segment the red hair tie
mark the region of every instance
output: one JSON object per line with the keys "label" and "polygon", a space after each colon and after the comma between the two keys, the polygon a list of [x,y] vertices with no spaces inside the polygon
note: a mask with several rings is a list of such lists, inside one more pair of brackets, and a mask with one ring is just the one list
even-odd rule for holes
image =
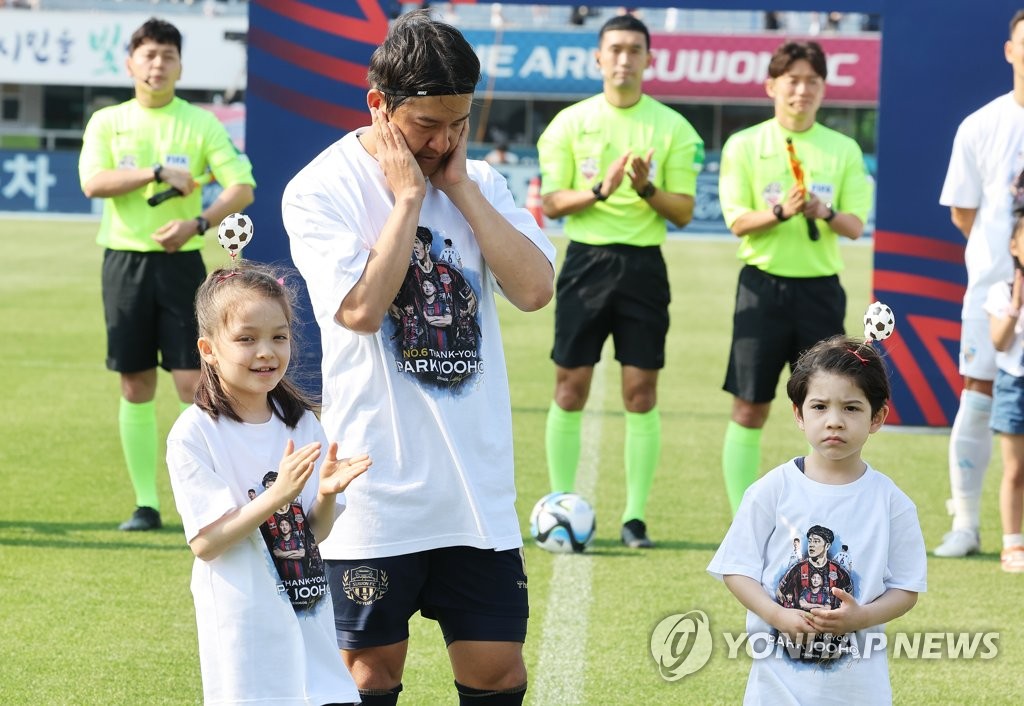
{"label": "red hair tie", "polygon": [[868,360],[857,352],[856,349],[848,349],[850,353],[852,353],[861,363],[861,364],[865,366],[869,364]]}

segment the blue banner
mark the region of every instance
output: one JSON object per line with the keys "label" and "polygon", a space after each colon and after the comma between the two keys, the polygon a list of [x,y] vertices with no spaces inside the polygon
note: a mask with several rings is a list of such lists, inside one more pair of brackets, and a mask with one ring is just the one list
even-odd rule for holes
{"label": "blue banner", "polygon": [[[764,84],[770,60],[780,41],[778,35],[761,33],[731,36],[718,34],[654,32],[651,37],[652,62],[645,74],[644,92],[654,97],[713,102],[764,101]],[[548,96],[560,99],[572,99],[601,92],[602,78],[596,60],[597,32],[577,32],[512,29],[486,30],[467,29],[464,33],[481,60],[482,79],[478,91],[500,96]],[[816,36],[826,52],[828,67],[828,104],[877,105],[880,39],[875,35],[855,36]]]}
{"label": "blue banner", "polygon": [[594,58],[596,47],[596,33],[521,31],[500,32],[468,29],[463,32],[481,59],[482,81],[477,90],[488,89],[500,94],[553,95],[561,98],[599,93],[602,87],[601,74]]}
{"label": "blue banner", "polygon": [[80,187],[78,173],[79,152],[52,152],[32,150],[0,150],[0,211],[21,211],[43,213],[93,213],[92,202],[83,195]]}

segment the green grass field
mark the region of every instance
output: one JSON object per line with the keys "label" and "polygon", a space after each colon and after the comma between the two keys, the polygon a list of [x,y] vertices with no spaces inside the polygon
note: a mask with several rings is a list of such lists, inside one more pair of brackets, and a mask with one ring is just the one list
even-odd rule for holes
{"label": "green grass field", "polygon": [[[99,289],[101,249],[93,243],[96,222],[0,220],[5,255],[0,297],[4,334],[0,340],[3,439],[0,458],[0,615],[7,645],[0,667],[0,704],[178,704],[202,702],[189,574],[192,562],[164,473],[160,487],[166,530],[130,535],[115,530],[134,505],[117,438],[117,377],[104,369],[104,338]],[[731,400],[720,388],[726,361],[736,272],[732,240],[673,239],[665,249],[673,284],[672,329],[660,388],[665,447],[647,518],[657,549],[642,553],[623,549],[617,540],[624,490],[621,462],[623,429],[617,367],[600,365],[585,428],[595,440],[591,499],[598,511],[598,538],[585,556],[555,557],[526,543],[532,613],[526,655],[530,676],[529,704],[732,704],[741,701],[749,662],[729,659],[721,633],[742,631],[744,610],[704,569],[731,520],[720,477],[720,447]],[[1019,630],[1024,579],[999,570],[998,452],[986,482],[982,556],[959,560],[929,560],[929,589],[912,612],[888,627],[892,631],[1000,631],[998,656],[991,660],[901,659],[889,662],[897,704],[1018,704],[1024,683],[1024,638]],[[553,383],[550,349],[553,306],[527,316],[501,303],[513,401],[520,516],[525,533],[532,503],[547,491],[542,432]],[[949,527],[943,504],[947,496],[946,435],[881,432],[871,439],[865,455],[916,501],[929,549]],[[711,659],[703,669],[676,682],[664,682],[650,653],[651,632],[662,619],[695,609],[708,614],[716,641]],[[456,703],[443,640],[434,622],[414,618],[402,705]],[[765,432],[764,470],[807,450],[782,395]],[[851,332],[860,331],[859,318],[869,297],[871,248],[858,244],[845,246]],[[158,400],[162,433],[167,431],[178,409],[168,376],[162,376]],[[225,259],[212,239],[207,262]]]}

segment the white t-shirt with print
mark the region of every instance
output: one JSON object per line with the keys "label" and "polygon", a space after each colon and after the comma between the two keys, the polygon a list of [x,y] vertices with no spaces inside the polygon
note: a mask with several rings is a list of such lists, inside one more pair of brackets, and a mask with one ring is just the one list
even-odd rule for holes
{"label": "white t-shirt with print", "polygon": [[[1011,347],[1004,351],[996,351],[996,363],[999,369],[1016,377],[1024,377],[1024,325],[1019,318],[1014,327],[1015,336]],[[992,316],[1005,317],[1010,306],[1012,295],[1012,284],[1008,282],[998,282],[989,289],[988,296],[985,302],[985,311]]]}
{"label": "white t-shirt with print", "polygon": [[[191,586],[195,605],[204,696],[206,704],[316,704],[359,701],[358,692],[338,652],[332,603],[326,582],[315,583],[315,590],[323,592],[313,607],[296,609],[261,531],[265,526],[209,562],[195,558]],[[322,428],[313,413],[308,411],[294,430],[289,428],[275,416],[265,424],[245,424],[222,418],[218,422],[194,405],[180,414],[167,440],[167,463],[175,499],[187,542],[195,538],[203,528],[250,501],[249,492],[261,493],[266,472],[277,470],[289,438],[297,447],[318,440],[327,448]],[[317,496],[319,464],[298,498],[285,511],[294,515],[306,514]],[[339,511],[345,504],[339,494]]]}
{"label": "white t-shirt with print", "polygon": [[[793,460],[769,472],[747,489],[734,520],[707,570],[714,576],[744,575],[760,582],[766,593],[779,603],[800,592],[801,564],[808,561],[808,530],[833,535],[822,570],[840,586],[848,575],[854,597],[861,604],[869,603],[891,588],[921,593],[926,590],[926,551],[914,504],[889,478],[870,467],[854,482],[842,485],[827,485],[808,479]],[[892,701],[885,650],[873,650],[868,657],[854,657],[852,651],[827,662],[793,659],[782,649],[768,657],[753,660],[743,703],[764,705],[816,703],[816,695],[840,696],[849,704],[880,704]],[[749,635],[777,633],[771,626],[749,610],[745,626]],[[869,643],[867,633],[885,631],[882,624],[849,636],[859,648]],[[794,539],[800,540],[800,557],[794,557]],[[796,585],[787,583],[787,577],[796,578]]]}
{"label": "white t-shirt with print", "polygon": [[961,318],[986,318],[983,306],[988,290],[993,284],[1011,278],[1012,262],[1008,250],[1013,221],[1011,188],[1024,166],[1024,108],[1015,101],[1011,92],[998,97],[965,118],[957,130],[945,180],[940,197],[940,204],[950,207],[978,209],[965,251],[968,280]]}
{"label": "white t-shirt with print", "polygon": [[[305,280],[322,337],[323,423],[329,438],[338,442],[343,456],[369,452],[374,466],[347,488],[349,507],[322,548],[326,559],[354,559],[391,556],[456,545],[502,550],[523,545],[515,507],[510,399],[495,297],[500,291],[466,220],[445,194],[428,184],[418,226],[429,231],[432,270],[425,274],[412,260],[400,293],[378,332],[360,335],[339,325],[333,316],[358,279],[393,207],[393,198],[377,161],[365,151],[354,131],[329,147],[294,177],[283,193],[283,221],[290,237],[292,258]],[[516,206],[504,178],[485,162],[468,160],[468,174],[495,209],[554,262],[554,249],[529,212]],[[447,238],[451,248],[442,262]]]}

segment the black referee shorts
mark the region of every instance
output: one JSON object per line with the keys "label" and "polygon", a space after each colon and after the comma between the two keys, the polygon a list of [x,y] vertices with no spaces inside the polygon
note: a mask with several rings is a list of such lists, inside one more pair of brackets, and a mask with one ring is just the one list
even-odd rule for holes
{"label": "black referee shorts", "polygon": [[666,267],[659,246],[639,247],[624,245],[590,246],[575,241],[570,243],[557,283],[554,346],[551,357],[557,365],[567,368],[595,365],[600,359],[601,351],[608,336],[612,335],[615,347],[615,357],[621,364],[652,370],[663,368],[665,363],[665,341],[669,325],[670,290]]}
{"label": "black referee shorts", "polygon": [[107,249],[104,254],[102,269],[102,293],[107,332],[107,369],[123,373],[139,372],[160,366],[167,370],[194,370],[200,367],[197,345],[198,336],[194,305],[196,291],[205,278],[205,268],[200,251],[172,253],[119,251]]}
{"label": "black referee shorts", "polygon": [[724,390],[748,402],[765,403],[774,399],[782,369],[787,362],[792,369],[800,353],[821,340],[844,333],[844,321],[846,310],[846,296],[837,275],[814,278],[792,278],[770,275],[748,264],[741,269],[738,282],[733,323],[733,335]]}

